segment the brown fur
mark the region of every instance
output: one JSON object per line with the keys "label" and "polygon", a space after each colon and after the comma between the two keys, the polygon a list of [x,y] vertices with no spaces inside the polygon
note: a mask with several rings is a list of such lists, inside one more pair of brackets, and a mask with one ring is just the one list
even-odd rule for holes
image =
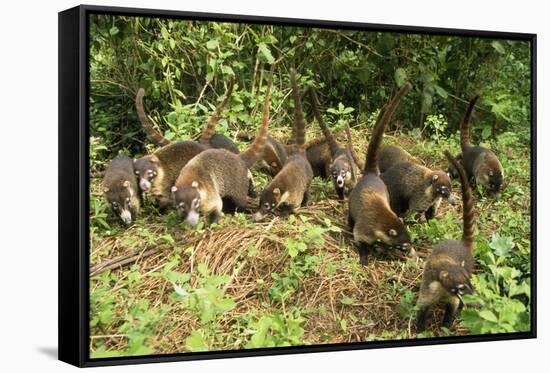
{"label": "brown fur", "polygon": [[215,132],[216,125],[226,105],[229,101],[233,90],[234,82],[232,79],[230,82],[223,100],[216,108],[209,118],[205,127],[203,131],[199,142],[205,145],[209,145],[211,139]]}
{"label": "brown fur", "polygon": [[384,145],[380,147],[379,156],[379,169],[382,174],[393,166],[399,163],[404,162],[415,163],[421,165],[424,163],[417,158],[416,158],[400,147],[395,145]]}
{"label": "brown fur", "polygon": [[461,305],[461,294],[473,292],[470,277],[474,268],[474,260],[472,252],[474,247],[474,223],[475,215],[472,195],[465,170],[447,150],[444,154],[457,170],[460,178],[463,198],[463,235],[462,240],[448,240],[440,242],[432,251],[425,265],[422,282],[417,303],[419,310],[417,318],[417,332],[424,332],[428,312],[431,307],[441,302],[447,304],[443,321],[443,326],[449,328]]}
{"label": "brown fur", "polygon": [[390,208],[389,196],[386,186],[379,176],[377,161],[377,151],[382,140],[384,131],[400,100],[405,93],[413,87],[408,82],[398,92],[387,107],[387,110],[382,110],[375,126],[368,146],[367,157],[365,164],[364,175],[349,195],[349,203],[348,222],[353,233],[354,239],[359,246],[360,262],[366,265],[368,258],[368,253],[375,242],[380,241],[388,246],[407,247],[410,241],[410,236],[403,222]]}
{"label": "brown fur", "polygon": [[496,155],[489,149],[479,146],[473,146],[470,141],[470,131],[473,111],[479,99],[478,95],[471,100],[461,125],[461,143],[462,153],[459,157],[465,170],[472,187],[475,189],[478,185],[482,185],[485,191],[491,196],[498,197],[502,188],[504,173],[502,166]]}
{"label": "brown fur", "polygon": [[420,214],[425,214],[426,220],[428,220],[435,217],[439,206],[443,198],[447,199],[451,204],[455,203],[452,194],[452,186],[450,178],[444,171],[436,170],[432,170],[419,164],[408,162],[401,162],[396,164],[381,174],[381,178],[387,186],[390,198],[390,203],[392,210],[402,217],[405,217],[415,213]]}

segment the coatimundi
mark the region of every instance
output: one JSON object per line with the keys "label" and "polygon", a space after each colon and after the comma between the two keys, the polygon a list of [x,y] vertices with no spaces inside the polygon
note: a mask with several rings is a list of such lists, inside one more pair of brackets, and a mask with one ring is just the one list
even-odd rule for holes
{"label": "coatimundi", "polygon": [[368,145],[363,175],[350,194],[349,201],[348,223],[353,233],[354,239],[359,248],[360,263],[364,265],[368,263],[368,253],[372,246],[378,241],[390,246],[405,248],[409,247],[410,237],[406,227],[401,219],[391,210],[388,191],[383,181],[379,176],[378,163],[378,149],[382,141],[385,128],[394,113],[399,102],[405,93],[413,87],[408,81],[397,93],[388,105],[386,110],[381,111],[373,130],[371,139]]}
{"label": "coatimundi", "polygon": [[[150,193],[160,208],[164,209],[172,204],[171,188],[174,184],[182,168],[195,156],[205,150],[211,148],[209,142],[214,132],[216,123],[221,113],[231,94],[233,85],[231,83],[224,99],[209,119],[201,137],[201,142],[185,141],[171,143],[167,140],[168,144],[156,150],[153,154],[144,156],[135,161],[135,172],[139,179],[139,185],[142,191]],[[136,106],[144,128],[147,128],[149,134],[156,133],[156,139],[165,139],[162,135],[153,129],[152,125],[144,111],[142,101],[144,90],[140,89],[136,98]],[[252,180],[250,175],[250,190],[253,192]]]}
{"label": "coatimundi", "polygon": [[393,211],[400,217],[404,217],[414,214],[424,214],[427,220],[434,218],[436,214],[442,199],[445,199],[454,206],[455,200],[451,193],[452,191],[452,186],[450,178],[445,171],[437,170],[432,170],[424,166],[418,164],[404,161],[394,165],[380,175],[388,190],[390,199],[390,205]]}
{"label": "coatimundi", "polygon": [[225,203],[230,203],[237,210],[246,209],[247,199],[247,194],[249,190],[249,169],[260,159],[263,152],[268,134],[268,130],[270,103],[270,93],[273,76],[274,65],[272,65],[266,90],[262,116],[262,124],[257,137],[248,150],[238,155],[224,149],[208,149],[198,155],[182,168],[180,173],[171,190],[174,203],[184,221],[192,225],[196,225],[201,214],[207,216],[208,222],[212,223],[218,221]]}
{"label": "coatimundi", "polygon": [[[223,100],[216,108],[209,118],[200,138],[199,143],[211,148],[223,148],[237,154],[239,153],[239,149],[235,143],[225,135],[215,133],[215,128],[218,120],[231,96],[233,88],[233,81],[231,81]],[[148,137],[155,143],[161,146],[169,145],[172,142],[166,138],[158,131],[154,128],[153,124],[145,112],[143,105],[143,99],[145,92],[143,88],[140,88],[136,96],[136,108],[139,119]]]}
{"label": "coatimundi", "polygon": [[400,147],[395,145],[382,145],[379,151],[379,167],[380,173],[384,173],[391,167],[399,163],[404,162],[415,163],[421,165],[424,163],[417,158],[416,158]]}
{"label": "coatimundi", "polygon": [[351,155],[346,148],[340,146],[336,139],[327,126],[324,121],[319,110],[319,104],[317,96],[314,90],[310,89],[309,94],[314,115],[327,141],[330,151],[330,163],[325,165],[326,169],[325,173],[331,176],[334,187],[339,199],[343,199],[353,188],[356,181],[353,176],[356,173],[354,169],[355,167]]}
{"label": "coatimundi", "polygon": [[331,161],[331,157],[329,145],[327,143],[325,138],[318,138],[306,144],[306,156],[312,168],[315,177],[319,177],[323,179],[329,179],[330,175],[329,168]]}
{"label": "coatimundi", "polygon": [[471,100],[464,118],[461,124],[461,145],[462,153],[459,158],[464,168],[473,189],[476,189],[477,185],[482,185],[484,190],[492,197],[498,198],[503,184],[504,172],[503,168],[496,155],[489,149],[479,146],[473,146],[470,141],[470,130],[473,110],[480,97],[476,96]]}
{"label": "coatimundi", "polygon": [[449,328],[452,324],[453,319],[462,304],[461,296],[466,293],[474,292],[470,280],[474,266],[474,260],[472,252],[474,248],[474,204],[471,191],[465,170],[457,160],[453,158],[449,152],[445,151],[446,156],[458,172],[462,188],[463,208],[463,235],[461,240],[448,240],[440,242],[432,251],[425,264],[417,305],[419,309],[417,317],[417,332],[421,334],[425,329],[429,308],[443,301],[446,305],[445,312],[443,319],[443,326]]}
{"label": "coatimundi", "polygon": [[264,190],[261,194],[259,204],[259,210],[253,217],[253,221],[259,221],[267,214],[277,209],[280,211],[282,216],[286,217],[297,207],[306,205],[308,201],[309,187],[313,177],[313,172],[305,154],[304,144],[306,135],[305,130],[305,119],[302,109],[299,86],[296,80],[296,73],[294,69],[291,69],[290,75],[295,105],[294,133],[296,137],[292,147],[292,152],[281,170]]}
{"label": "coatimundi", "polygon": [[134,159],[123,155],[119,155],[111,161],[106,170],[102,184],[102,191],[114,214],[119,217],[126,226],[130,226],[134,223],[140,208],[141,196],[141,192],[137,184],[136,178],[134,174]]}

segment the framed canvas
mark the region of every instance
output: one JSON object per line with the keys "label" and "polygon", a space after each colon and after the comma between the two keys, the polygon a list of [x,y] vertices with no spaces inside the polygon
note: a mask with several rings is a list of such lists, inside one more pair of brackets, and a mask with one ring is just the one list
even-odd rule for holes
{"label": "framed canvas", "polygon": [[81,367],[109,365],[531,338],[536,337],[536,206],[535,201],[536,35],[528,34],[122,8],[79,6],[59,13],[59,359]]}

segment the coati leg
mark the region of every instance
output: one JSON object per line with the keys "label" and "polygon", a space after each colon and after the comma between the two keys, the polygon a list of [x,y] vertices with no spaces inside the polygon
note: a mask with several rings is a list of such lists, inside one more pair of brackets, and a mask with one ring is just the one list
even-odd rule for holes
{"label": "coati leg", "polygon": [[213,211],[209,213],[207,217],[207,222],[208,224],[212,224],[217,222],[221,216],[221,213],[218,211]]}
{"label": "coati leg", "polygon": [[453,320],[456,314],[460,304],[460,300],[458,298],[454,297],[450,300],[450,302],[446,304],[445,309],[445,311],[442,323],[443,326],[449,329],[452,325]]}
{"label": "coati leg", "polygon": [[371,246],[363,242],[360,242],[358,246],[358,249],[360,257],[360,264],[363,265],[367,265],[368,263],[368,254]]}
{"label": "coati leg", "polygon": [[436,210],[435,205],[431,205],[425,212],[425,216],[426,220],[427,221],[434,218],[436,213]]}
{"label": "coati leg", "polygon": [[[218,221],[221,216],[221,214],[223,207],[223,201],[221,197],[217,195],[217,196],[213,197],[210,206],[204,206],[206,211],[209,211],[206,213],[207,217],[207,222],[208,224],[212,224]],[[211,208],[206,208],[209,207]]]}
{"label": "coati leg", "polygon": [[284,203],[280,205],[279,206],[280,216],[284,218],[287,218],[293,211],[293,209],[291,205]]}
{"label": "coati leg", "polygon": [[309,201],[310,196],[309,195],[309,185],[308,188],[304,193],[303,198],[301,204],[302,207],[308,206],[307,205]]}
{"label": "coati leg", "polygon": [[355,222],[352,216],[350,211],[348,211],[348,226],[349,226],[351,231],[353,231],[355,224]]}
{"label": "coati leg", "polygon": [[335,188],[337,192],[338,199],[340,200],[344,200],[344,188]]}
{"label": "coati leg", "polygon": [[416,330],[417,328],[417,333],[421,333],[425,331],[427,318],[428,316],[429,307],[421,307],[418,312],[417,315],[417,325]]}

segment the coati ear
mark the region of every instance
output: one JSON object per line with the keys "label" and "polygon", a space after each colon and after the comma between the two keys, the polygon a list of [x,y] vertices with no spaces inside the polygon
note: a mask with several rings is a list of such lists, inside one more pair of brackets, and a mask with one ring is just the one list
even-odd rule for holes
{"label": "coati ear", "polygon": [[434,174],[432,177],[432,181],[437,181],[439,177],[437,174]]}
{"label": "coati ear", "polygon": [[129,188],[130,186],[130,182],[127,180],[125,180],[122,184],[124,188]]}
{"label": "coati ear", "polygon": [[280,197],[280,189],[278,188],[274,188],[273,190],[273,194],[276,199],[278,200]]}
{"label": "coati ear", "polygon": [[493,170],[490,170],[489,172],[489,176],[493,176],[494,175]]}
{"label": "coati ear", "polygon": [[461,263],[461,266],[464,267],[465,266],[465,262],[464,259]]}
{"label": "coati ear", "polygon": [[158,158],[155,156],[151,156],[150,161],[153,163],[157,164],[158,162]]}
{"label": "coati ear", "polygon": [[277,163],[276,162],[272,162],[271,165],[273,167],[277,167]]}
{"label": "coati ear", "polygon": [[196,188],[198,188],[199,185],[197,181],[193,181],[191,185],[191,187]]}
{"label": "coati ear", "polygon": [[108,193],[110,189],[107,187],[103,187],[103,193]]}
{"label": "coati ear", "polygon": [[393,237],[396,237],[397,235],[397,231],[394,229],[390,229],[388,232],[389,235]]}
{"label": "coati ear", "polygon": [[447,272],[449,271],[443,270],[439,272],[439,277],[440,279],[444,279],[448,277],[449,273]]}
{"label": "coati ear", "polygon": [[173,193],[174,193],[179,189],[175,186],[172,186],[171,191]]}

